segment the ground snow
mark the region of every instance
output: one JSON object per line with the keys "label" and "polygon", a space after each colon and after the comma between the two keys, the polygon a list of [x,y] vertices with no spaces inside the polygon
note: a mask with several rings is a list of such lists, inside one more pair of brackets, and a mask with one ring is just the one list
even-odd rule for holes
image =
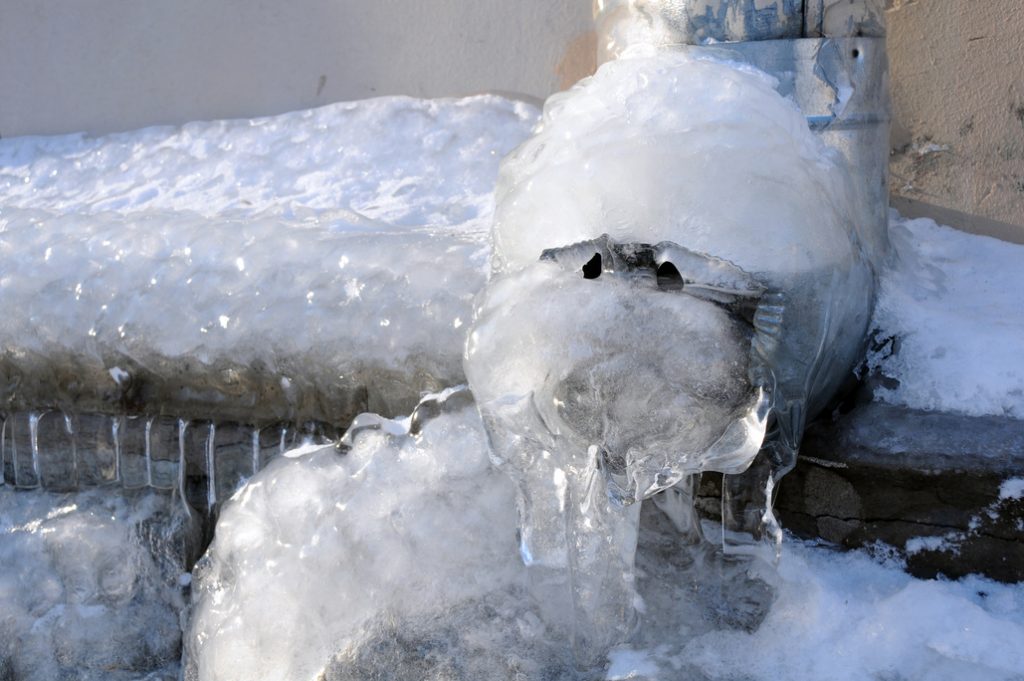
{"label": "ground snow", "polygon": [[1024,305],[1020,302],[1024,285],[1024,246],[960,232],[927,219],[904,219],[893,212],[889,232],[897,258],[893,267],[882,271],[880,295],[873,324],[880,329],[879,338],[897,337],[897,352],[869,358],[874,367],[898,381],[898,388],[880,388],[876,394],[885,401],[918,409],[959,412],[970,415],[1004,415],[1024,420],[1024,354],[1021,350],[1024,333]]}
{"label": "ground snow", "polygon": [[955,582],[915,579],[902,572],[898,564],[880,564],[863,552],[842,553],[808,543],[786,541],[779,569],[780,582],[778,598],[761,627],[753,634],[738,632],[706,634],[684,644],[675,661],[693,663],[712,679],[839,681],[873,679],[978,680],[1019,679],[1024,666],[1024,585],[1004,585],[973,576]]}

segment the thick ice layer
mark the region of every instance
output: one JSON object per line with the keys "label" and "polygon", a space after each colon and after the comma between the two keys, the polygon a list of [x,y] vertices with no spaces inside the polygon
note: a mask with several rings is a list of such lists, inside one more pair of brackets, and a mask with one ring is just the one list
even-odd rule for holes
{"label": "thick ice layer", "polygon": [[[413,663],[399,654],[403,644],[393,637],[464,637],[462,644],[496,657],[508,646],[544,645],[544,627],[522,599],[523,568],[516,559],[514,497],[511,482],[490,466],[482,427],[470,401],[427,422],[416,435],[417,423],[370,419],[372,426],[356,421],[346,454],[333,447],[293,452],[270,465],[248,483],[223,510],[212,547],[196,572],[195,607],[189,635],[189,679],[313,679],[334,657],[370,667],[386,676],[387,666]],[[433,658],[464,665],[475,662],[459,658],[458,642],[450,641],[450,649],[437,651]],[[336,662],[335,678],[370,678],[374,676],[346,676]],[[506,678],[498,670],[469,678]],[[414,678],[406,666],[393,678]]]}
{"label": "thick ice layer", "polygon": [[[725,334],[703,343],[732,344],[751,359],[747,377],[754,388],[764,389],[779,426],[775,471],[791,466],[806,418],[821,408],[851,375],[861,358],[874,295],[874,263],[869,261],[857,236],[869,218],[853,200],[852,186],[843,163],[812,133],[796,105],[778,95],[769,77],[748,67],[671,52],[648,54],[638,51],[602,66],[595,76],[548,100],[540,130],[503,162],[497,192],[492,269],[496,279],[535,265],[546,248],[578,251],[577,277],[586,276],[587,255],[596,256],[594,277],[604,270],[621,270],[594,241],[605,234],[625,252],[653,250],[646,262],[633,264],[644,276],[671,279],[677,284],[664,294],[697,297],[701,305],[734,308],[749,328],[749,335]],[[503,382],[482,363],[472,382],[485,412],[497,395],[486,386]],[[606,344],[622,331],[608,321],[609,313],[589,334]],[[516,297],[508,291],[493,300],[487,292],[480,309],[495,310]],[[560,343],[572,333],[572,324],[535,342]],[[671,335],[645,334],[651,347],[674,343]],[[571,371],[564,367],[542,367],[557,374]],[[679,377],[694,374],[677,365]],[[538,306],[538,316],[552,313]]]}
{"label": "thick ice layer", "polygon": [[[466,375],[478,399],[496,455],[518,481],[522,500],[522,552],[528,563],[568,574],[576,610],[576,648],[583,664],[594,662],[608,645],[625,639],[632,629],[636,508],[621,508],[708,470],[729,474],[722,491],[727,536],[782,537],[770,506],[773,487],[794,462],[805,422],[852,376],[863,349],[874,293],[874,271],[858,237],[870,218],[853,200],[854,190],[842,161],[813,134],[796,106],[776,92],[773,79],[748,67],[676,53],[636,51],[602,66],[595,76],[548,100],[540,130],[503,161],[496,198],[492,277],[479,300],[466,355]],[[682,512],[688,526],[700,537],[690,513]]]}
{"label": "thick ice layer", "polygon": [[364,408],[391,414],[411,408],[421,392],[460,381],[460,353],[472,297],[482,283],[497,161],[525,135],[536,119],[532,108],[492,96],[453,101],[393,98],[337,105],[260,120],[201,123],[100,137],[22,138],[0,141],[0,293],[6,319],[0,331],[0,403],[24,409],[47,406],[106,411],[154,411],[245,420],[318,419],[342,424]]}
{"label": "thick ice layer", "polygon": [[406,435],[410,422],[375,421],[378,429],[361,429],[344,457],[332,449],[296,452],[261,473],[226,509],[207,563],[197,574],[191,679],[311,678],[324,669],[324,679],[414,679],[421,681],[608,678],[673,681],[684,678],[814,681],[876,678],[1011,680],[1019,671],[1024,628],[1024,589],[970,577],[957,582],[913,580],[895,564],[880,565],[862,553],[838,554],[827,548],[787,541],[777,575],[743,571],[708,555],[695,567],[693,554],[682,550],[676,528],[653,508],[644,508],[638,551],[638,589],[644,603],[643,625],[633,641],[612,651],[608,664],[589,676],[573,672],[558,622],[547,623],[550,612],[531,603],[515,544],[515,515],[510,484],[487,464],[483,429],[473,408],[465,408],[426,422],[419,436]]}
{"label": "thick ice layer", "polygon": [[1024,290],[1024,247],[939,226],[929,219],[904,220],[894,213],[890,225],[891,238],[898,256],[892,267],[883,272],[880,296],[874,320],[880,342],[895,337],[896,347],[887,344],[868,358],[872,367],[899,383],[893,387],[881,387],[875,392],[885,401],[918,409],[959,412],[971,415],[1004,415],[1024,420],[1024,355],[1021,351],[1024,334],[1024,307],[1020,293]]}
{"label": "thick ice layer", "polygon": [[541,130],[503,163],[496,199],[494,268],[502,272],[534,262],[542,248],[568,245],[607,233],[616,240],[652,243],[685,239],[684,247],[728,260],[750,272],[794,273],[849,262],[851,234],[856,233],[861,208],[849,204],[850,193],[838,158],[813,134],[795,104],[778,96],[771,77],[750,67],[668,52],[649,56],[638,54],[603,65],[595,76],[546,101]]}
{"label": "thick ice layer", "polygon": [[40,492],[19,492],[0,487],[0,678],[24,681],[52,681],[56,679],[134,681],[141,678],[170,681],[176,679],[181,641],[179,614],[184,605],[183,588],[188,584],[186,566],[194,528],[179,499],[153,490],[126,495],[101,489],[65,495]]}

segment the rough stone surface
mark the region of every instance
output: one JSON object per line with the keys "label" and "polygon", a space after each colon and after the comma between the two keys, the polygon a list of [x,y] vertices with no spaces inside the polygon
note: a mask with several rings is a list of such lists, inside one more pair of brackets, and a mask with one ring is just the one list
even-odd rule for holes
{"label": "rough stone surface", "polygon": [[951,578],[978,572],[1003,581],[1024,581],[1024,499],[1000,499],[1000,487],[1006,479],[1024,475],[1024,421],[998,417],[972,417],[920,411],[871,402],[837,418],[818,420],[806,432],[799,465],[782,481],[776,507],[785,527],[801,536],[819,537],[849,548],[867,546],[880,541],[904,552],[909,572],[919,577],[933,577],[941,573]]}

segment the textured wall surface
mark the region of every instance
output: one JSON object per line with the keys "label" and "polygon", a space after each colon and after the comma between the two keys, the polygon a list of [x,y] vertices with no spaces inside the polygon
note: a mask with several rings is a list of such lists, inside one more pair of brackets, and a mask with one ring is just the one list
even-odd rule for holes
{"label": "textured wall surface", "polygon": [[1024,10],[1021,0],[891,0],[887,17],[894,114],[891,189],[894,204],[906,214],[928,216],[958,227],[1024,242]]}
{"label": "textured wall surface", "polygon": [[0,0],[0,136],[86,131],[96,133],[191,120],[266,115],[339,101],[394,94],[434,97],[468,95],[482,92],[519,93],[542,98],[594,64],[591,4],[586,0],[518,0],[514,2],[454,0],[164,0]]}

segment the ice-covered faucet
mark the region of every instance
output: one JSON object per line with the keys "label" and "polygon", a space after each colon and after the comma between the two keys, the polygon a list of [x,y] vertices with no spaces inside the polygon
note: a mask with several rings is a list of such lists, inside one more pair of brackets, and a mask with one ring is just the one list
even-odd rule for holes
{"label": "ice-covered faucet", "polygon": [[[594,5],[599,64],[612,59],[637,46],[733,60],[756,67],[777,79],[776,90],[796,103],[810,127],[825,144],[844,158],[849,171],[849,187],[857,203],[865,209],[854,225],[869,258],[878,264],[888,258],[888,172],[890,111],[885,33],[884,0],[596,0]],[[722,511],[739,530],[750,531],[763,524],[761,507],[771,507],[767,500],[742,498]],[[746,490],[758,488],[740,480],[738,487]]]}
{"label": "ice-covered faucet", "polygon": [[[540,130],[503,161],[497,192],[492,277],[479,298],[465,356],[465,371],[486,425],[494,457],[520,486],[520,544],[539,602],[555,604],[554,617],[571,612],[571,634],[579,663],[599,664],[607,648],[630,637],[638,610],[633,563],[641,501],[663,491],[673,496],[666,505],[692,544],[703,539],[693,508],[694,481],[706,470],[723,473],[722,536],[725,547],[742,551],[760,538],[782,539],[771,508],[776,483],[794,465],[804,423],[836,393],[862,355],[874,294],[874,266],[886,256],[887,83],[884,44],[878,37],[856,36],[881,25],[827,0],[816,10],[794,0],[622,0],[597,4],[604,63],[595,76],[547,100]],[[821,36],[839,22],[844,37]]]}

